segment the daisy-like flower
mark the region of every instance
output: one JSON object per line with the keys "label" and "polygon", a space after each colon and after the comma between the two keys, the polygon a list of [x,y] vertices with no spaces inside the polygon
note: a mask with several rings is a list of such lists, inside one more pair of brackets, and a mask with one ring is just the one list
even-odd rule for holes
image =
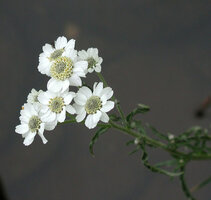
{"label": "daisy-like flower", "polygon": [[80,60],[86,60],[88,63],[88,67],[87,72],[92,73],[94,71],[99,72],[97,73],[101,72],[101,65],[103,61],[103,59],[102,58],[98,56],[98,49],[96,48],[89,48],[87,51],[83,50],[79,51],[78,54]]}
{"label": "daisy-like flower", "polygon": [[77,116],[76,117],[76,121],[79,122],[83,121],[86,116],[87,115],[88,115],[85,121],[85,125],[90,129],[95,128],[97,124],[100,120],[103,122],[107,123],[109,121],[109,117],[107,114],[114,106],[114,102],[112,101],[107,101],[112,97],[113,93],[113,90],[109,87],[103,88],[103,83],[101,82],[99,83],[95,83],[93,87],[93,92],[87,87],[84,86],[80,88],[76,95],[74,99],[75,103],[73,106],[75,107]]}
{"label": "daisy-like flower", "polygon": [[75,114],[75,108],[71,105],[70,104],[73,98],[76,96],[74,92],[69,92],[67,89],[65,92],[61,92],[55,93],[50,91],[42,92],[38,97],[38,99],[41,104],[41,111],[43,114],[43,116],[41,118],[43,121],[51,123],[55,125],[56,127],[57,123],[58,122],[64,122],[66,117],[66,111],[71,114]]}
{"label": "daisy-like flower", "polygon": [[21,117],[20,115],[20,121],[21,121],[20,125],[16,126],[15,132],[21,134],[24,139],[24,145],[28,146],[29,145],[34,141],[34,137],[35,137],[37,133],[41,138],[44,144],[48,143],[47,142],[47,141],[43,134],[44,133],[44,129],[49,130],[53,130],[54,128],[55,127],[51,125],[53,124],[47,124],[43,122],[41,118],[40,107],[38,104],[34,104],[28,103],[23,105],[21,112],[20,110]]}
{"label": "daisy-like flower", "polygon": [[41,90],[37,91],[34,89],[32,89],[27,98],[27,103],[32,103],[30,104],[39,103],[38,99],[37,99],[39,94],[44,91]]}
{"label": "daisy-like flower", "polygon": [[51,45],[47,44],[43,47],[43,53],[40,53],[38,70],[43,74],[45,74],[51,77],[51,78],[48,82],[47,86],[48,90],[50,90],[54,92],[59,92],[59,91],[63,92],[70,86],[81,86],[82,84],[81,77],[85,77],[86,73],[85,72],[87,69],[88,65],[87,61],[78,61],[77,56],[77,52],[78,51],[74,50],[75,44],[75,40],[71,39],[68,43],[66,38],[64,37],[59,37],[55,42],[55,47],[54,49]]}

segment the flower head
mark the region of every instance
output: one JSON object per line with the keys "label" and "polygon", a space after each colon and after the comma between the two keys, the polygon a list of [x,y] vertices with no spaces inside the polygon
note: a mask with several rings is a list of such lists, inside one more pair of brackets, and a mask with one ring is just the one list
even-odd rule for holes
{"label": "flower head", "polygon": [[101,65],[103,61],[103,59],[102,58],[98,56],[98,49],[96,48],[89,48],[87,51],[83,50],[78,52],[79,60],[86,60],[88,63],[88,67],[87,72],[92,73],[94,71],[99,72],[97,73],[101,72]]}
{"label": "flower head", "polygon": [[27,103],[32,103],[30,104],[39,103],[38,99],[37,99],[39,94],[44,91],[41,90],[37,91],[34,89],[32,89],[27,98]]}
{"label": "flower head", "polygon": [[70,86],[81,86],[82,84],[81,77],[85,77],[85,72],[87,69],[88,65],[87,61],[78,61],[77,56],[77,51],[74,49],[75,45],[75,40],[73,40],[73,39],[69,41],[64,37],[59,37],[55,42],[55,48],[48,44],[46,44],[43,48],[43,53],[40,53],[38,70],[43,74],[45,74],[51,77],[52,78],[48,81],[47,88],[53,92],[63,92]]}
{"label": "flower head", "polygon": [[95,128],[97,124],[100,120],[103,122],[107,123],[109,121],[109,117],[107,114],[114,106],[114,102],[112,101],[107,101],[112,97],[113,93],[113,90],[109,87],[103,88],[103,83],[101,82],[99,83],[95,83],[93,87],[93,92],[87,87],[84,86],[80,88],[76,95],[74,99],[75,103],[73,106],[75,107],[77,116],[76,117],[76,121],[79,122],[83,121],[86,116],[87,115],[88,115],[85,121],[85,125],[90,129]]}
{"label": "flower head", "polygon": [[75,96],[75,93],[73,92],[69,92],[67,89],[65,92],[61,92],[55,93],[50,91],[42,92],[38,97],[38,99],[41,104],[41,111],[43,114],[42,119],[44,122],[48,122],[52,123],[56,125],[58,121],[59,122],[64,122],[64,121],[66,117],[66,111],[71,114],[75,114],[75,108],[72,106],[70,104],[72,100]]}
{"label": "flower head", "polygon": [[20,110],[21,117],[20,115],[20,121],[21,121],[20,125],[16,126],[15,132],[21,134],[24,139],[24,145],[28,146],[29,145],[34,141],[34,137],[35,137],[37,133],[41,138],[44,144],[48,142],[47,141],[43,134],[44,133],[44,129],[48,130],[52,130],[54,128],[51,124],[47,124],[43,122],[41,113],[40,112],[40,107],[38,104],[34,104],[28,103],[23,105],[21,112]]}

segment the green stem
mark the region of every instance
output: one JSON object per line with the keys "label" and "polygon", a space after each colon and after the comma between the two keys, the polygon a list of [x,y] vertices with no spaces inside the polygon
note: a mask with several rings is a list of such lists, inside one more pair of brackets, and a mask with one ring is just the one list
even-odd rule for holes
{"label": "green stem", "polygon": [[146,135],[144,135],[130,129],[124,127],[118,124],[113,122],[114,121],[110,121],[110,123],[112,127],[121,131],[125,134],[128,135],[132,136],[136,138],[144,139],[146,142],[146,143],[151,145],[155,147],[157,147],[163,149],[168,152],[172,155],[177,157],[182,158],[185,160],[189,161],[190,160],[204,160],[211,159],[211,154],[205,155],[199,155],[191,154],[193,155],[188,155],[182,152],[170,149],[167,145],[159,141],[155,140],[151,138]]}
{"label": "green stem", "polygon": [[[113,94],[112,99],[115,103],[115,105],[119,113],[123,123],[125,127],[127,126],[127,122],[124,114],[118,101]],[[102,75],[101,73],[97,73],[97,75],[99,78],[103,83],[106,88],[108,85],[106,81]]]}
{"label": "green stem", "polygon": [[183,172],[184,172],[181,176],[180,174],[180,179],[183,191],[188,199],[191,200],[196,200],[191,194],[191,192],[190,192],[186,183],[184,175],[185,173],[185,166],[183,166],[179,169]]}

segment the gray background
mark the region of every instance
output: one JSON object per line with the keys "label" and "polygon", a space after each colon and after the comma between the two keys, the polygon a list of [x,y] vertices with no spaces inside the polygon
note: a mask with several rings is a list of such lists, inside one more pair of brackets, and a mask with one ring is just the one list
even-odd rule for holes
{"label": "gray background", "polygon": [[[211,66],[210,49],[210,11],[208,1],[189,0],[185,1],[128,0],[122,1],[107,0],[103,1],[95,0],[65,0],[61,1],[55,0],[32,0],[6,1],[0,0],[0,64],[1,68],[0,79],[1,99],[0,107],[1,111],[0,138],[0,175],[8,197],[12,200],[63,199],[80,200],[84,199],[91,200],[184,200],[185,198],[181,190],[178,180],[171,180],[163,175],[153,174],[142,166],[139,153],[128,157],[129,147],[125,147],[125,143],[130,138],[115,131],[110,131],[100,138],[95,147],[96,157],[92,158],[88,150],[88,144],[94,132],[80,125],[65,125],[45,134],[49,142],[44,146],[38,136],[30,147],[25,147],[22,143],[22,138],[13,131],[18,123],[19,111],[32,87],[45,90],[48,78],[37,72],[38,58],[42,45],[53,41],[60,35],[76,39],[76,46],[78,50],[96,46],[104,60],[103,65],[103,73],[116,95],[120,99],[125,112],[129,112],[137,103],[144,103],[150,105],[152,110],[149,114],[139,117],[152,124],[162,131],[177,134],[193,125],[200,125],[208,127],[210,122],[210,115],[201,120],[195,118],[193,112],[205,97],[210,95]],[[191,187],[205,178],[210,172],[210,162],[196,162],[188,166],[188,183]],[[211,200],[210,185],[195,194],[201,200]],[[166,158],[166,154],[154,149],[151,159],[157,161]],[[91,75],[89,79],[90,84],[95,81],[95,77]]]}

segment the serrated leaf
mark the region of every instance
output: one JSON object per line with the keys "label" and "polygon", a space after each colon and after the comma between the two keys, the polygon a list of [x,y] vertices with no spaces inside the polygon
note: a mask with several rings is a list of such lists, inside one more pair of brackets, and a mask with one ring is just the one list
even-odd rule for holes
{"label": "serrated leaf", "polygon": [[150,109],[150,107],[146,105],[142,104],[138,104],[137,108],[135,108],[132,112],[127,115],[126,120],[129,122],[131,122],[132,118],[136,115],[141,113],[145,113],[149,111]]}
{"label": "serrated leaf", "polygon": [[110,127],[106,126],[107,127],[102,127],[99,129],[98,130],[95,134],[91,140],[90,144],[89,145],[89,150],[92,155],[93,156],[94,156],[94,152],[93,149],[94,145],[97,141],[99,137],[107,131]]}

